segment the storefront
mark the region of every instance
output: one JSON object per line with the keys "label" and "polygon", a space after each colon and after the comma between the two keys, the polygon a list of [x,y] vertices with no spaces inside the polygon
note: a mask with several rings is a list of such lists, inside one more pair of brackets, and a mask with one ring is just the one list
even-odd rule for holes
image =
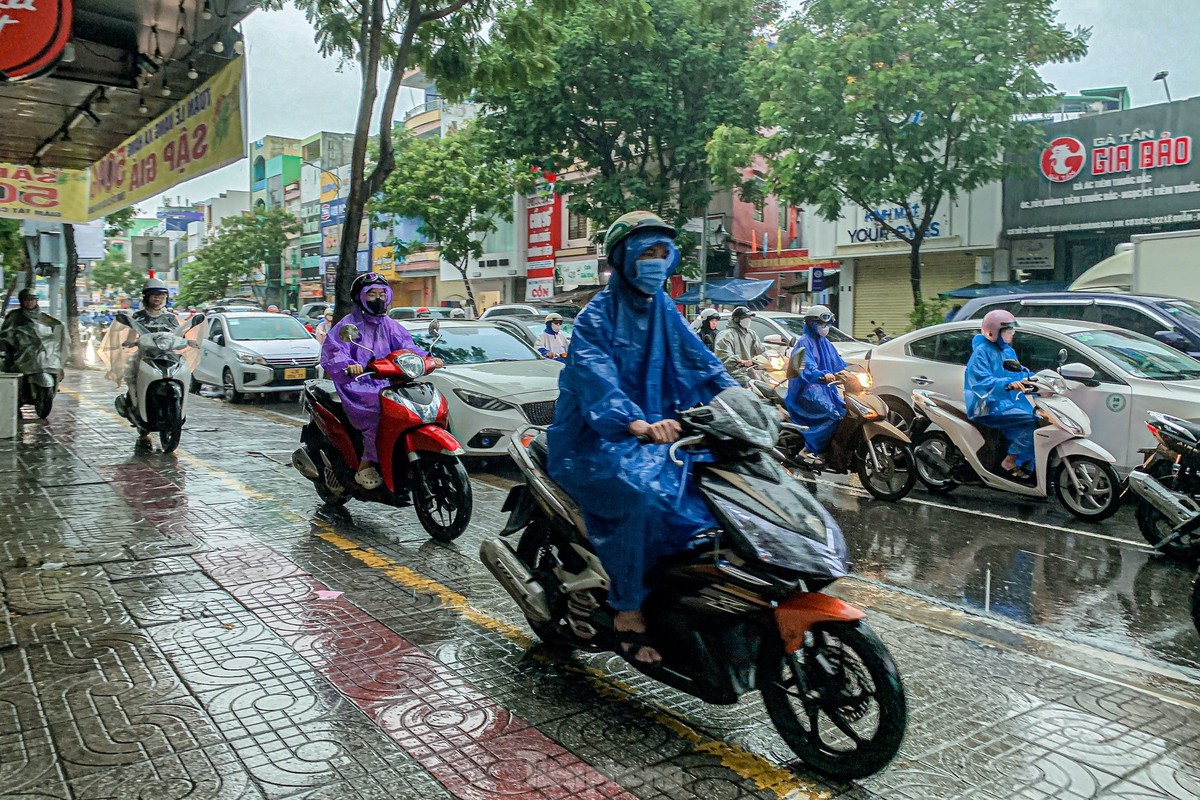
{"label": "storefront", "polygon": [[783,249],[772,251],[746,254],[746,267],[742,274],[743,278],[754,280],[771,280],[776,284],[770,295],[774,301],[765,310],[799,312],[804,307],[817,303],[829,305],[836,315],[839,311],[837,287],[839,275],[839,265],[837,261],[811,259],[807,249]]}
{"label": "storefront", "polygon": [[1200,98],[1115,112],[1091,115],[1046,126],[1045,148],[1026,157],[1027,175],[1007,180],[1004,185],[1004,232],[1008,239],[1015,279],[1059,283],[1073,280],[1096,263],[1112,255],[1117,245],[1130,241],[1131,235],[1200,228],[1200,162],[1196,160],[1194,135],[1200,130]]}

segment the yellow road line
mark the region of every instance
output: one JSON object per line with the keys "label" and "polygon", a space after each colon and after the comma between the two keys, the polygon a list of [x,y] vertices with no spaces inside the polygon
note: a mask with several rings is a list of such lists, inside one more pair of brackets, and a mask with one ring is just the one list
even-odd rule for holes
{"label": "yellow road line", "polygon": [[[630,686],[605,672],[574,661],[555,661],[557,665],[586,678],[593,689],[607,697],[623,701],[635,700],[649,719],[667,728],[694,747],[695,751],[718,758],[721,764],[740,777],[753,782],[758,789],[773,791],[780,800],[827,800],[833,794],[804,781],[792,771],[758,754],[701,733],[671,713],[657,706]],[[319,530],[318,537],[350,557],[370,568],[378,570],[395,582],[407,588],[437,597],[444,605],[460,613],[464,619],[523,647],[530,647],[534,641],[522,628],[495,618],[475,608],[465,596],[334,531],[327,522],[316,520],[311,523]],[[272,498],[210,463],[180,449],[177,457],[190,464],[206,469],[231,489],[251,499],[269,502]],[[81,404],[124,422],[117,414],[72,390],[63,388],[64,392]],[[303,521],[304,517],[280,506],[281,515],[292,521]]]}

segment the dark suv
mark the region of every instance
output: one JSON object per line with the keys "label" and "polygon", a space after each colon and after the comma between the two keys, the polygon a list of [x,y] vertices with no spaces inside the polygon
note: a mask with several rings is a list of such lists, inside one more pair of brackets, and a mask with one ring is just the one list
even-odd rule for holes
{"label": "dark suv", "polygon": [[1106,324],[1143,334],[1196,357],[1200,357],[1200,305],[1184,299],[1158,296],[1079,292],[1055,292],[986,297],[969,300],[955,314],[952,321],[980,319],[989,312],[998,309],[1010,311],[1018,318],[1035,318],[1073,320]]}

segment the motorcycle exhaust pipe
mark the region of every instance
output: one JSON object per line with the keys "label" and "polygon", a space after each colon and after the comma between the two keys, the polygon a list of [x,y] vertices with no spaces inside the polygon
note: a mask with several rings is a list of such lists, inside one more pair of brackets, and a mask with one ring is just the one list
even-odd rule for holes
{"label": "motorcycle exhaust pipe", "polygon": [[924,448],[917,448],[916,453],[916,457],[925,464],[937,472],[940,476],[947,477],[951,474],[952,470],[951,464],[939,455]]}
{"label": "motorcycle exhaust pipe", "polygon": [[306,448],[302,446],[294,451],[291,459],[291,463],[294,468],[303,475],[311,480],[318,480],[320,476],[319,470],[311,458]]}
{"label": "motorcycle exhaust pipe", "polygon": [[521,561],[506,542],[499,538],[484,540],[480,547],[480,557],[486,567],[516,601],[530,621],[541,623],[548,623],[553,619],[547,597],[543,588],[533,577],[527,566]]}
{"label": "motorcycle exhaust pipe", "polygon": [[1128,480],[1129,488],[1167,518],[1170,522],[1173,528],[1178,528],[1200,516],[1200,512],[1191,509],[1184,505],[1176,495],[1165,487],[1157,480],[1148,474],[1134,471],[1130,474]]}

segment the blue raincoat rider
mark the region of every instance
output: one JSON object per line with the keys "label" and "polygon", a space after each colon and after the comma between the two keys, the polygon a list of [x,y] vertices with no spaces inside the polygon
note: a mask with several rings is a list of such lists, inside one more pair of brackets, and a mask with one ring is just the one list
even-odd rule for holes
{"label": "blue raincoat rider", "polygon": [[1033,374],[1027,370],[1008,372],[1003,365],[1006,360],[1017,361],[1017,354],[1011,345],[1018,322],[1009,311],[996,310],[986,314],[981,323],[981,333],[975,336],[972,343],[973,351],[967,365],[964,384],[964,395],[968,416],[972,421],[1001,431],[1008,440],[1008,454],[1001,464],[1001,469],[1020,480],[1029,480],[1034,470],[1034,432],[1037,426],[1037,419],[1031,403],[1025,395],[1026,389],[1023,381]]}
{"label": "blue raincoat rider", "polygon": [[[697,534],[717,524],[698,493],[689,483],[689,469],[675,467],[667,458],[668,445],[678,440],[681,430],[676,414],[737,384],[692,331],[662,287],[681,260],[673,228],[656,215],[641,211],[623,215],[609,228],[605,240],[607,258],[615,273],[613,281],[593,298],[575,320],[566,364],[561,374],[555,421],[548,431],[549,473],[582,507],[589,538],[610,576],[609,602],[616,612],[614,623],[625,657],[649,665],[662,660],[649,638],[641,607],[649,592],[645,578],[661,557],[686,549]],[[654,444],[640,445],[637,436],[648,436]]]}
{"label": "blue raincoat rider", "polygon": [[799,456],[813,462],[819,462],[829,442],[845,414],[844,400],[834,385],[837,373],[847,369],[847,365],[827,337],[835,317],[827,306],[817,305],[810,308],[805,315],[804,333],[796,345],[796,350],[803,348],[805,352],[803,371],[789,380],[785,404],[793,423],[808,427],[804,434],[805,447]]}

